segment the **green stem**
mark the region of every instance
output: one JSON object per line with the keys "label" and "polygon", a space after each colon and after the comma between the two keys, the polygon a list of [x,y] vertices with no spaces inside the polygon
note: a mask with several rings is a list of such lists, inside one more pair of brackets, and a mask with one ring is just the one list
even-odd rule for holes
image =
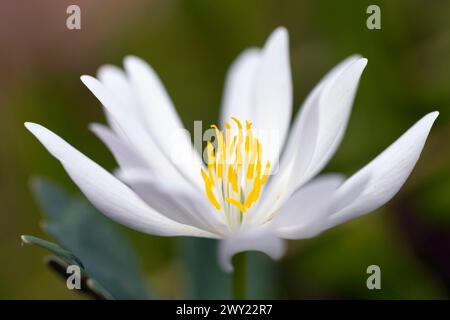
{"label": "green stem", "polygon": [[246,253],[238,253],[234,258],[234,271],[232,277],[232,298],[235,300],[241,300],[246,299],[247,291],[247,258]]}

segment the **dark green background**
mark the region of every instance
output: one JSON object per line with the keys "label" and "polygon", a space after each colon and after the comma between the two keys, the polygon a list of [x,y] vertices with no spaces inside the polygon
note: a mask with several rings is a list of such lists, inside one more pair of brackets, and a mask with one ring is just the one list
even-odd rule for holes
{"label": "dark green background", "polygon": [[[0,9],[0,298],[81,298],[78,294],[68,291],[62,282],[42,265],[43,251],[21,245],[19,236],[25,233],[47,238],[38,227],[41,215],[29,192],[29,178],[35,174],[46,175],[77,191],[59,165],[23,127],[23,121],[38,122],[53,130],[108,169],[114,169],[115,163],[107,150],[87,129],[88,122],[104,122],[101,106],[79,80],[80,74],[93,74],[100,65],[106,63],[120,64],[126,54],[135,54],[147,60],[159,73],[187,127],[192,130],[194,119],[209,123],[217,121],[225,72],[239,52],[249,46],[261,46],[274,28],[282,24],[289,30],[295,109],[299,106],[308,92],[326,71],[350,54],[359,53],[368,58],[369,62],[362,79],[345,139],[326,171],[340,171],[350,174],[372,159],[424,114],[436,110],[441,112],[432,130],[422,156],[406,185],[390,203],[374,213],[333,229],[313,239],[291,243],[287,255],[277,266],[276,298],[448,298],[450,294],[450,119],[448,113],[450,102],[450,2],[410,0],[396,1],[194,1],[68,1],[2,1]],[[187,284],[182,270],[179,240],[149,236],[122,228],[135,244],[141,256],[148,281],[163,298],[176,298]],[[66,6],[78,2],[82,11],[82,30],[70,31],[65,28]],[[372,264],[380,265],[382,272],[382,291],[369,291],[366,287],[366,267]],[[377,3],[381,8],[382,30],[366,29],[366,7]]]}

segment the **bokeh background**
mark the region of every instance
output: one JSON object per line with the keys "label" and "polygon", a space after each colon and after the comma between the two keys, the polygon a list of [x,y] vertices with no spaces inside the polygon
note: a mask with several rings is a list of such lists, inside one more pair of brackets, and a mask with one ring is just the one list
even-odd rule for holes
{"label": "bokeh background", "polygon": [[[50,177],[74,192],[78,192],[59,165],[23,127],[23,121],[39,122],[52,129],[106,168],[112,169],[116,166],[109,152],[86,128],[90,122],[104,122],[101,106],[79,80],[80,74],[95,74],[97,68],[104,63],[120,64],[126,54],[135,54],[150,62],[160,75],[187,127],[192,130],[194,120],[216,123],[226,69],[238,53],[248,46],[261,46],[271,31],[280,24],[286,26],[290,34],[290,48],[296,109],[323,74],[342,59],[355,52],[368,57],[369,63],[363,75],[348,129],[341,147],[325,171],[341,171],[350,174],[368,162],[424,114],[438,109],[441,113],[432,130],[421,158],[406,185],[390,203],[375,212],[328,231],[314,239],[290,243],[288,254],[276,264],[258,256],[270,270],[254,279],[255,285],[272,281],[271,293],[261,297],[291,298],[446,299],[450,297],[450,83],[450,2],[410,0],[390,1],[303,1],[229,0],[225,1],[191,0],[68,1],[64,0],[18,1],[2,0],[0,7],[0,298],[81,299],[82,295],[66,289],[64,283],[43,264],[44,250],[21,245],[20,234],[32,234],[48,239],[39,227],[42,215],[29,190],[29,178],[36,174]],[[162,298],[181,298],[186,285],[181,250],[197,244],[188,239],[172,239],[149,236],[119,227],[135,246],[149,286]],[[66,30],[66,8],[70,3],[81,6],[82,30]],[[366,267],[372,264],[380,265],[382,273],[382,289],[370,291],[366,287]],[[381,7],[382,30],[366,29],[366,7],[375,3]]]}

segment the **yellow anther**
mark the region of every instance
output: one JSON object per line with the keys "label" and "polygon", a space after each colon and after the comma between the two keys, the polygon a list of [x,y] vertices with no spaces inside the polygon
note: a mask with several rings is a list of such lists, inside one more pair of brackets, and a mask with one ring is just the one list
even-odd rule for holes
{"label": "yellow anther", "polygon": [[261,184],[264,184],[266,181],[268,177],[271,165],[269,161],[267,161],[266,165],[265,170],[261,179]]}
{"label": "yellow anther", "polygon": [[260,192],[261,188],[261,182],[259,178],[260,177],[256,177],[254,181],[254,182],[252,190],[245,200],[244,205],[246,208],[250,208],[251,206],[259,197]]}
{"label": "yellow anther", "polygon": [[230,122],[225,121],[226,131],[226,139],[227,143],[230,143],[230,133],[231,127],[229,123]]}
{"label": "yellow anther", "polygon": [[208,171],[210,179],[214,182],[215,168],[215,162],[214,149],[212,143],[209,141],[208,140],[207,144],[208,166]]}
{"label": "yellow anther", "polygon": [[245,213],[247,209],[238,201],[234,199],[230,198],[225,198],[225,201],[230,203],[235,206],[243,213]]}
{"label": "yellow anther", "polygon": [[251,121],[245,121],[245,130],[241,121],[234,117],[232,118],[237,127],[237,134],[232,134],[230,122],[225,121],[225,130],[221,131],[215,124],[210,127],[215,129],[215,142],[214,146],[210,141],[207,144],[207,158],[208,172],[203,169],[201,171],[205,186],[205,192],[208,199],[217,210],[221,210],[223,206],[226,213],[227,207],[223,204],[227,202],[239,209],[240,213],[245,213],[258,199],[261,193],[261,190],[267,179],[270,171],[270,162],[267,162],[263,174],[262,171],[262,147],[258,139],[253,134]]}
{"label": "yellow anther", "polygon": [[253,179],[254,173],[254,169],[256,161],[257,154],[254,152],[252,152],[251,155],[250,159],[248,163],[247,170],[247,179],[249,180]]}
{"label": "yellow anther", "polygon": [[213,187],[212,181],[209,178],[206,173],[202,167],[201,172],[205,185],[205,191],[208,199],[213,206],[218,210],[222,209],[221,208],[221,206],[215,197],[212,189]]}
{"label": "yellow anther", "polygon": [[242,123],[236,118],[235,117],[231,117],[232,119],[233,120],[234,120],[237,125],[239,130],[242,130],[243,126],[242,128]]}
{"label": "yellow anther", "polygon": [[231,184],[233,192],[237,193],[238,192],[238,188],[237,177],[236,173],[232,166],[230,165],[228,169],[228,178]]}

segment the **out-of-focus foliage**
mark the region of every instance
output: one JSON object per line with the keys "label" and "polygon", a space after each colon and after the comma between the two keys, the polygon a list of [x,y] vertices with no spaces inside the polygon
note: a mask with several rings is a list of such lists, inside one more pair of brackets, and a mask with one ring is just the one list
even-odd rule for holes
{"label": "out-of-focus foliage", "polygon": [[69,281],[68,277],[72,275],[72,271],[68,274],[69,267],[78,266],[80,271],[80,287],[78,292],[87,294],[89,296],[96,299],[107,300],[114,299],[110,292],[105,289],[94,279],[87,274],[81,261],[72,253],[56,244],[33,236],[23,235],[21,238],[23,243],[37,246],[46,249],[55,255],[46,256],[44,262],[65,281]]}
{"label": "out-of-focus foliage", "polygon": [[41,226],[48,234],[64,247],[64,249],[56,245],[34,237],[25,236],[21,238],[26,242],[32,243],[48,249],[64,260],[69,264],[75,264],[81,267],[88,277],[93,279],[108,293],[107,297],[117,299],[144,299],[149,298],[139,265],[139,260],[133,248],[126,238],[118,232],[116,227],[106,218],[97,211],[85,199],[72,198],[53,183],[44,179],[34,179],[32,185],[35,196],[44,214],[45,219]]}
{"label": "out-of-focus foliage", "polygon": [[218,265],[217,256],[217,241],[208,239],[188,238],[178,238],[179,258],[183,267],[182,274],[184,281],[184,297],[191,299],[231,299],[231,279],[230,275],[223,273]]}
{"label": "out-of-focus foliage", "polygon": [[[188,238],[182,238],[178,240],[179,256],[183,267],[181,274],[184,280],[183,290],[180,290],[179,296],[191,299],[231,299],[231,275],[223,273],[218,264],[217,255],[217,241],[208,239]],[[250,252],[246,255],[248,260],[247,267],[248,279],[247,297],[250,299],[269,299],[277,297],[276,291],[277,275],[277,269],[273,262],[268,257],[256,252]]]}
{"label": "out-of-focus foliage", "polygon": [[[0,213],[0,297],[17,298],[79,298],[62,286],[58,279],[48,273],[41,263],[42,251],[21,248],[19,234],[34,234],[45,237],[38,229],[39,213],[28,191],[27,182],[32,173],[45,174],[76,190],[59,165],[22,127],[24,121],[39,122],[50,128],[108,169],[114,169],[115,164],[107,150],[87,129],[88,122],[104,122],[100,105],[78,79],[81,74],[94,74],[100,65],[106,63],[120,64],[126,54],[135,54],[150,62],[163,80],[187,128],[192,129],[194,120],[204,120],[204,127],[217,121],[225,73],[229,65],[239,52],[249,46],[260,46],[275,26],[284,25],[289,30],[295,109],[299,107],[308,92],[326,71],[348,55],[358,53],[368,57],[369,63],[364,73],[344,141],[326,171],[340,171],[351,174],[374,157],[424,114],[436,110],[441,111],[422,155],[408,182],[396,197],[381,210],[331,230],[313,239],[291,243],[288,255],[278,264],[257,277],[262,286],[269,277],[276,277],[277,288],[266,289],[277,297],[292,298],[448,298],[450,294],[450,214],[449,210],[450,151],[448,147],[450,92],[450,5],[449,1],[389,0],[375,2],[381,7],[382,30],[366,29],[366,9],[373,1],[335,1],[241,0],[219,1],[198,0],[146,1],[134,0],[125,13],[121,1],[80,1],[82,13],[82,31],[65,30],[65,9],[70,1],[45,1],[31,10],[13,10],[19,1],[7,1],[12,10],[0,10],[0,21],[10,21],[0,34],[9,33],[8,40],[1,39],[0,68],[5,71],[0,76],[0,195],[2,206]],[[148,280],[164,298],[179,298],[193,274],[185,275],[179,240],[151,237],[120,227],[130,236],[142,258]],[[382,274],[382,290],[369,291],[366,287],[367,265],[380,265]],[[53,15],[49,23],[27,23],[27,16],[44,17],[50,11]],[[209,262],[215,261],[215,250],[207,249]]]}

